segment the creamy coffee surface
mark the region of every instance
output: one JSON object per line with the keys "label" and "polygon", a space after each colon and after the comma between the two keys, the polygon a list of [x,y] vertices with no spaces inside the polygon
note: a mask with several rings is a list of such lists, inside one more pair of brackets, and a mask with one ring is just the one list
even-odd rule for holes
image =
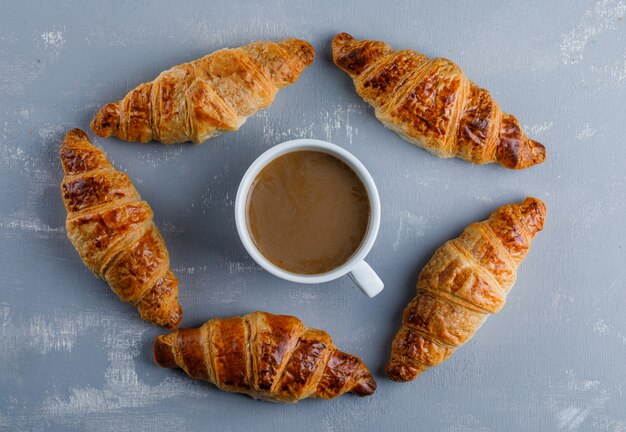
{"label": "creamy coffee surface", "polygon": [[288,153],[273,160],[256,176],[247,198],[247,225],[253,241],[260,252],[273,264],[289,272],[308,275],[325,273],[342,265],[358,250],[368,229],[370,214],[370,203],[366,188],[353,170],[338,158],[322,152],[305,150]]}

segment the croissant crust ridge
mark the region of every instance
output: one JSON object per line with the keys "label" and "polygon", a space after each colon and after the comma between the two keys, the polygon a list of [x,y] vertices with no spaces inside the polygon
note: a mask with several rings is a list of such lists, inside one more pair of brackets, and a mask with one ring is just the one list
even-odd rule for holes
{"label": "croissant crust ridge", "polygon": [[169,328],[176,328],[182,320],[182,309],[178,301],[178,281],[170,268],[169,255],[164,242],[153,220],[153,213],[148,203],[142,200],[126,173],[115,170],[103,151],[93,146],[84,132],[79,129],[72,129],[66,135],[61,148],[61,160],[65,176],[61,184],[62,197],[67,211],[66,226],[68,236],[85,264],[95,275],[105,280],[120,299],[137,307],[142,319]]}
{"label": "croissant crust ridge", "polygon": [[358,40],[346,33],[340,33],[332,41],[332,51],[335,64],[352,78],[358,94],[375,109],[375,115],[383,124],[406,140],[442,158],[457,157],[475,164],[496,163],[511,169],[523,169],[543,162],[546,157],[546,148],[541,144],[528,138],[523,131],[518,120],[512,115],[504,113],[488,91],[471,82],[456,64],[444,58],[429,58],[413,50],[393,50],[388,44],[378,41]]}
{"label": "croissant crust ridge", "polygon": [[296,82],[303,70],[313,62],[315,55],[313,47],[307,41],[296,39],[287,39],[277,43],[271,42],[257,42],[237,48],[225,48],[191,62],[181,64],[163,72],[153,81],[141,84],[131,91],[120,101],[107,104],[100,109],[91,122],[92,131],[102,137],[114,136],[122,140],[144,142],[155,140],[167,144],[190,141],[200,143],[223,132],[235,131],[245,123],[246,119],[257,111],[268,107],[280,89]]}
{"label": "croissant crust ridge", "polygon": [[154,346],[155,361],[160,367],[181,368],[191,377],[211,382],[222,390],[246,394],[252,397],[271,401],[292,403],[309,397],[331,399],[347,392],[362,396],[372,395],[376,388],[376,382],[362,361],[356,357],[338,350],[329,335],[323,331],[306,327],[300,320],[292,316],[278,315],[258,311],[242,317],[209,320],[201,327],[194,329],[181,329],[175,332],[157,337]]}

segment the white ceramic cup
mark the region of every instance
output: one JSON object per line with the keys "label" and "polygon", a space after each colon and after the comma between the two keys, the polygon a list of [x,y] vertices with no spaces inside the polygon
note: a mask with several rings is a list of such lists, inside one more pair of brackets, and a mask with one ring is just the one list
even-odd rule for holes
{"label": "white ceramic cup", "polygon": [[[383,282],[373,270],[364,260],[374,244],[379,230],[381,214],[379,195],[375,184],[370,174],[361,162],[349,152],[338,146],[324,141],[311,139],[297,139],[277,145],[268,150],[258,157],[245,173],[241,182],[236,196],[235,207],[235,219],[238,233],[244,246],[252,258],[262,267],[269,272],[283,279],[300,283],[312,284],[328,282],[349,274],[358,287],[367,295],[372,298],[381,292],[384,286]],[[247,217],[247,200],[250,188],[260,171],[273,160],[287,153],[305,150],[311,150],[330,154],[347,164],[358,176],[365,186],[368,193],[370,204],[370,218],[367,232],[359,248],[350,259],[340,266],[328,272],[314,275],[305,275],[289,272],[278,267],[265,258],[255,245],[248,230]]]}

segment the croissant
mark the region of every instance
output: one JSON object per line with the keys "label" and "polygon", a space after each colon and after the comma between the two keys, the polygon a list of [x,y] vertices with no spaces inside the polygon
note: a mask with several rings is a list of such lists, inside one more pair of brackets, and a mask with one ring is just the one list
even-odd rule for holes
{"label": "croissant", "polygon": [[421,372],[446,360],[459,346],[468,341],[481,326],[489,314],[494,314],[504,306],[506,297],[516,279],[516,270],[530,249],[531,241],[543,227],[546,209],[544,203],[534,198],[527,198],[522,203],[505,205],[493,212],[488,220],[469,225],[458,238],[449,241],[438,249],[419,275],[416,296],[404,310],[402,325],[392,344],[391,357],[386,367],[387,376],[396,381],[409,381],[415,379]]}
{"label": "croissant", "polygon": [[545,161],[545,146],[526,137],[518,121],[514,116],[502,112],[487,90],[480,88],[468,79],[457,65],[446,59],[439,58],[431,59],[413,50],[396,51],[384,42],[364,40],[357,41],[350,34],[342,33],[333,38],[332,49],[334,63],[353,79],[357,93],[367,102],[375,108],[375,115],[384,125],[408,141],[442,158],[457,157],[476,164],[482,164],[496,162],[507,168],[518,169],[526,168]]}
{"label": "croissant", "polygon": [[292,316],[276,315],[257,311],[242,317],[210,320],[200,327],[193,329],[182,329],[156,338],[154,346],[155,361],[160,367],[181,368],[192,378],[208,381],[225,391],[246,394],[256,399],[293,403],[309,397],[331,399],[347,392],[351,392],[359,396],[373,395],[377,384],[360,358],[339,351],[328,334],[324,331],[308,328],[298,319]]}
{"label": "croissant", "polygon": [[91,124],[92,131],[102,137],[114,136],[125,141],[147,142],[153,140],[168,144],[189,141],[200,143],[224,131],[234,131],[243,125],[248,117],[257,111],[268,107],[280,89],[295,82],[305,68],[313,62],[315,55],[313,47],[304,40],[288,39],[278,43],[268,42],[259,42],[233,49],[222,49],[195,61],[176,66],[162,73],[153,81],[141,84],[129,93],[123,100],[105,105],[96,115]]}
{"label": "croissant", "polygon": [[67,133],[61,148],[61,160],[65,175],[61,185],[63,199],[67,212],[66,226],[69,237],[84,263],[97,276],[106,280],[113,291],[124,301],[135,305],[144,320],[170,328],[177,328],[182,318],[182,310],[178,302],[178,282],[170,268],[168,252],[161,236],[152,219],[153,213],[148,203],[142,200],[125,173],[115,170],[103,152],[92,145],[83,130],[73,129]]}

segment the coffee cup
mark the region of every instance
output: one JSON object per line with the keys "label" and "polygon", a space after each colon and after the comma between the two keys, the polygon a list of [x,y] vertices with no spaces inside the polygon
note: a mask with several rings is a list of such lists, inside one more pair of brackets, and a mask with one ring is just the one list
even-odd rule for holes
{"label": "coffee cup", "polygon": [[[384,284],[375,272],[364,260],[374,244],[379,230],[381,214],[380,200],[376,186],[370,174],[361,162],[353,155],[344,149],[334,144],[319,140],[309,139],[297,139],[276,145],[259,156],[248,169],[244,175],[238,189],[235,202],[235,218],[238,234],[245,248],[251,257],[263,268],[277,277],[294,282],[308,284],[326,283],[348,274],[359,288],[367,295],[372,298],[382,291]],[[348,259],[337,267],[319,274],[301,274],[281,268],[265,256],[257,246],[251,234],[248,219],[248,202],[251,189],[260,173],[271,163],[282,156],[299,151],[308,151],[324,153],[334,157],[349,167],[362,183],[369,199],[369,220],[360,244]]]}

